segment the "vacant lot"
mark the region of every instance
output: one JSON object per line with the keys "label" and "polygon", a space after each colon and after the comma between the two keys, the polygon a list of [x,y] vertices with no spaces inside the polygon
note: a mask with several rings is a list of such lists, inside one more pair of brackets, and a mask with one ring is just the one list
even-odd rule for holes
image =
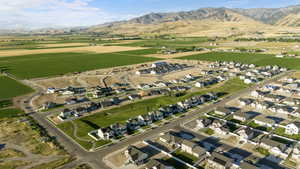
{"label": "vacant lot", "polygon": [[245,53],[240,53],[220,52],[213,52],[209,53],[182,57],[180,59],[196,60],[215,61],[232,61],[251,64],[255,64],[261,66],[272,65],[276,65],[284,67],[291,69],[295,69],[300,70],[300,59],[294,58],[275,58],[275,56],[270,54],[265,54]]}
{"label": "vacant lot", "polygon": [[29,55],[10,57],[6,57],[0,58],[0,65],[8,70],[12,74],[19,78],[26,79],[62,75],[68,73],[80,72],[97,69],[107,68],[127,65],[153,61],[157,60],[159,59],[153,58],[127,54],[108,53],[103,54],[85,53],[55,53],[51,54],[41,54]]}
{"label": "vacant lot", "polygon": [[[91,139],[87,134],[91,131],[97,129],[101,127],[106,127],[112,124],[117,123],[125,123],[128,119],[144,114],[153,110],[157,110],[160,107],[165,106],[170,104],[174,104],[185,99],[198,95],[204,94],[210,92],[221,92],[225,94],[229,94],[248,87],[248,86],[244,84],[238,79],[233,79],[221,85],[214,86],[210,88],[202,89],[197,92],[191,93],[185,95],[180,97],[170,96],[163,96],[155,98],[144,100],[130,104],[108,110],[100,112],[90,116],[75,120],[72,122],[67,122],[59,124],[58,127],[64,131],[67,134],[74,138],[74,125],[76,125],[78,129],[76,134],[81,138],[87,139]],[[88,142],[84,142],[77,140],[75,140],[85,147],[89,147]]]}
{"label": "vacant lot", "polygon": [[104,53],[110,53],[115,52],[126,51],[142,49],[143,48],[138,47],[134,47],[116,46],[98,46],[78,47],[69,47],[71,48],[65,47],[60,47],[55,47],[52,49],[42,49],[28,50],[24,49],[16,50],[0,50],[0,55],[1,57],[16,56],[28,55],[35,54],[44,54],[55,53],[74,52],[85,52]]}
{"label": "vacant lot", "polygon": [[0,91],[0,100],[13,98],[14,97],[30,93],[31,92],[33,92],[34,91],[30,88],[12,79],[5,76],[0,76],[0,82],[1,86]]}

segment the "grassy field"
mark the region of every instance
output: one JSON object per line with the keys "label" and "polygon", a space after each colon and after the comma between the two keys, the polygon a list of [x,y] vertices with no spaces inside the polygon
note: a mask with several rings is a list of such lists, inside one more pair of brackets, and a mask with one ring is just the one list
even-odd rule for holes
{"label": "grassy field", "polygon": [[291,69],[295,69],[300,70],[300,59],[294,58],[275,58],[275,56],[270,54],[265,54],[245,53],[240,53],[220,52],[213,52],[209,53],[194,55],[182,57],[180,59],[194,60],[215,61],[233,61],[243,63],[255,64],[259,66],[274,65],[276,65],[284,67]]}
{"label": "grassy field", "polygon": [[[160,107],[168,105],[177,103],[178,102],[197,95],[205,94],[211,92],[220,92],[225,94],[229,94],[248,87],[248,86],[244,84],[238,79],[233,79],[228,81],[224,84],[217,87],[213,87],[199,90],[198,92],[191,93],[184,95],[180,97],[170,96],[163,96],[155,98],[144,100],[126,105],[108,110],[97,113],[96,114],[79,119],[73,121],[79,129],[77,135],[82,138],[89,138],[87,133],[93,130],[98,129],[101,127],[106,127],[117,122],[121,123],[125,123],[128,119],[144,114],[151,111],[156,110]],[[70,121],[65,123],[62,123],[57,126],[69,135],[74,138],[73,133],[73,125]],[[85,144],[78,140],[77,141],[84,146],[86,146]]]}
{"label": "grassy field", "polygon": [[132,46],[149,47],[164,47],[162,46],[169,47],[178,47],[193,46],[197,46],[204,42],[208,42],[208,38],[204,37],[196,37],[194,38],[185,38],[167,39],[152,39],[144,40],[136,42],[125,44],[119,44],[122,46]]}
{"label": "grassy field", "polygon": [[129,51],[117,52],[118,54],[133,55],[144,55],[155,54],[160,50],[155,48],[149,48],[151,49],[147,49],[137,50]]}
{"label": "grassy field", "polygon": [[11,108],[13,109],[0,109],[0,118],[10,118],[17,117],[25,114],[24,113],[22,110],[18,109]]}
{"label": "grassy field", "polygon": [[[13,98],[14,97],[30,93],[31,92],[33,92],[33,89],[30,88],[12,79],[5,76],[0,76],[0,82],[1,86],[0,91],[0,100]],[[0,107],[2,107],[2,103],[0,103]]]}
{"label": "grassy field", "polygon": [[113,67],[140,63],[154,61],[159,59],[154,58],[131,55],[112,53],[101,54],[85,53],[56,53],[54,54],[39,54],[19,56],[6,57],[0,58],[0,65],[6,69],[10,73],[18,77],[18,78],[27,79],[60,75],[67,74],[65,73],[79,72],[97,69]]}

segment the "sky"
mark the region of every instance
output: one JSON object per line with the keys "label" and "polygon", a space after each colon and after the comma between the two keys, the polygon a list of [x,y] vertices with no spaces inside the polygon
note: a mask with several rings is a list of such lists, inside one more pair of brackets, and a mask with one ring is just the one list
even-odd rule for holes
{"label": "sky", "polygon": [[95,25],[113,21],[125,20],[129,19],[153,12],[171,12],[192,10],[204,7],[218,7],[241,8],[274,8],[300,4],[300,0],[0,0],[0,29],[18,29],[24,28],[28,29],[49,28],[63,27],[86,26]]}

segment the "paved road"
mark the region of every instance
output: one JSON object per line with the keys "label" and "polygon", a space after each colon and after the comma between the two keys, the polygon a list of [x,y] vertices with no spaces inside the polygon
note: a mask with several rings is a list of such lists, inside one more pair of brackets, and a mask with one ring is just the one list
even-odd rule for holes
{"label": "paved road", "polygon": [[[207,112],[213,110],[217,106],[223,106],[228,102],[240,97],[246,94],[252,90],[256,88],[277,80],[291,72],[286,73],[282,74],[264,82],[256,85],[252,87],[238,92],[230,96],[226,97],[221,101],[215,104],[211,104],[206,106],[203,106],[186,114],[186,116],[177,119],[169,123],[155,129],[147,131],[138,135],[129,138],[98,150],[95,152],[88,152],[83,149],[75,142],[68,136],[66,135],[57,128],[49,121],[45,117],[44,115],[34,112],[30,114],[37,122],[47,129],[50,135],[55,136],[60,143],[65,147],[68,152],[76,156],[81,161],[83,161],[89,164],[96,169],[109,169],[109,167],[103,162],[103,158],[107,155],[118,150],[126,147],[136,142],[141,141],[146,139],[150,139],[154,137],[158,134],[169,130],[175,127],[185,123],[195,118],[199,117],[199,113]],[[30,100],[39,93],[36,94],[26,99],[29,102],[23,104],[22,103],[23,108],[29,105]]]}

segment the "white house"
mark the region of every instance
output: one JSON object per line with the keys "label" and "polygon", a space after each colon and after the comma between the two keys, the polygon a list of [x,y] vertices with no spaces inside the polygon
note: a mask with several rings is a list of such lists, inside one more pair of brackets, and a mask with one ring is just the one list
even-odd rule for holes
{"label": "white house", "polygon": [[300,134],[300,122],[294,122],[292,123],[291,123],[286,126],[285,127],[285,133],[291,135],[296,134]]}
{"label": "white house", "polygon": [[46,93],[48,94],[52,94],[55,93],[56,89],[52,87],[50,88],[48,88]]}

